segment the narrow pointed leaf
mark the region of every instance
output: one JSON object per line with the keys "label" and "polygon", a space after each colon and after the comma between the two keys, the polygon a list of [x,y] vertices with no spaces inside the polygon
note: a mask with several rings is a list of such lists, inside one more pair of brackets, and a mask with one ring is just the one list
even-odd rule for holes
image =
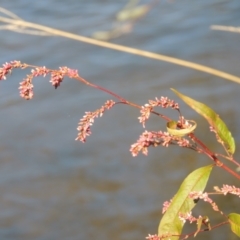
{"label": "narrow pointed leaf", "polygon": [[239,238],[240,236],[240,215],[235,213],[232,213],[228,215],[229,221],[231,228],[232,232],[236,234]]}
{"label": "narrow pointed leaf", "polygon": [[[213,165],[209,165],[198,169],[189,174],[185,179],[181,185],[177,193],[172,200],[170,205],[160,222],[158,229],[158,234],[159,236],[168,234],[179,235],[181,234],[184,224],[179,218],[179,213],[185,214],[189,213],[193,209],[196,204],[193,200],[188,197],[190,192],[197,191],[204,191],[210,175]],[[180,238],[177,236],[171,236],[166,239],[176,240]]]}
{"label": "narrow pointed leaf", "polygon": [[235,151],[235,143],[234,139],[231,134],[226,125],[221,119],[218,114],[215,113],[211,108],[206,105],[191,98],[183,94],[172,88],[170,89],[187,104],[199,114],[205,118],[208,122],[215,130],[218,136],[223,143],[227,151],[230,155],[233,155]]}

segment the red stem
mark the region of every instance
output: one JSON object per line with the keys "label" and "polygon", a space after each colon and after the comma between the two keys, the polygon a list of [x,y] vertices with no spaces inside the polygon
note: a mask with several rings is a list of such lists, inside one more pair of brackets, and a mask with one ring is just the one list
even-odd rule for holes
{"label": "red stem", "polygon": [[[93,84],[89,82],[85,79],[79,76],[75,78],[75,79],[80,81],[86,84],[87,85],[102,91],[108,93],[108,94],[113,96],[119,100],[124,104],[126,104],[137,108],[139,109],[143,108],[141,106],[129,101],[128,101],[120,96],[107,89],[97,85]],[[156,115],[162,118],[167,121],[171,121],[171,119],[163,115],[152,110],[151,112]]]}
{"label": "red stem", "polygon": [[238,174],[234,171],[228,167],[218,159],[216,155],[204,144],[192,133],[190,134],[192,139],[200,145],[203,149],[205,154],[211,159],[215,162],[216,166],[223,168],[225,170],[240,180],[240,175]]}

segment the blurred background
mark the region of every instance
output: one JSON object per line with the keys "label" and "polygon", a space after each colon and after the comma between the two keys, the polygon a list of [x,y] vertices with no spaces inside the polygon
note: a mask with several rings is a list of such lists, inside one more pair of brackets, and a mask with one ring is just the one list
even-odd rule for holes
{"label": "blurred background", "polygon": [[[172,198],[185,176],[196,168],[212,163],[206,157],[191,151],[175,147],[150,149],[147,157],[140,155],[133,158],[129,151],[130,147],[144,130],[138,120],[139,110],[123,105],[118,105],[95,121],[91,135],[85,144],[75,141],[79,119],[88,111],[93,111],[103,105],[105,101],[113,98],[104,93],[88,87],[74,80],[66,79],[56,91],[50,84],[48,78],[37,78],[34,82],[35,97],[30,101],[20,99],[18,89],[19,83],[30,70],[17,70],[5,81],[1,82],[0,95],[1,99],[0,140],[0,239],[5,240],[94,239],[103,240],[110,239],[121,240],[128,239],[135,240],[144,239],[150,233],[155,235],[160,220],[163,202]],[[239,156],[240,128],[239,94],[240,85],[208,74],[168,63],[103,48],[61,37],[30,35],[3,30],[0,33],[0,62],[19,60],[30,64],[55,68],[65,66],[78,69],[81,76],[94,83],[111,90],[129,100],[141,105],[156,97],[167,96],[180,102],[180,106],[185,117],[197,121],[198,125],[196,133],[213,151],[221,151],[221,146],[217,144],[213,134],[209,132],[207,123],[169,91],[172,87],[212,107],[228,125],[236,140],[236,160]],[[240,26],[240,0],[165,1],[155,4],[147,14],[137,21],[130,23],[130,30],[126,33],[108,40],[114,43],[170,56],[198,63],[240,76],[240,34],[211,30],[210,25]],[[115,16],[129,1],[91,0],[71,0],[67,1],[53,0],[32,1],[26,0],[1,0],[0,7],[7,9],[25,20],[77,34],[92,37],[96,32],[114,29],[117,23]],[[210,191],[214,185],[233,184],[239,187],[239,182],[221,169],[214,169],[208,187]],[[226,214],[234,211],[239,213],[239,198],[228,196],[214,198]],[[199,234],[195,239],[237,239],[226,226],[212,232]],[[213,225],[223,220],[219,214],[213,214],[208,205],[199,202],[199,207],[194,209],[195,214],[208,215]],[[165,130],[165,122],[154,116],[147,123],[147,130]],[[172,111],[159,109],[160,112],[173,117],[178,117]],[[185,229],[185,233],[196,229],[194,225]],[[146,0],[140,4],[150,4]]]}

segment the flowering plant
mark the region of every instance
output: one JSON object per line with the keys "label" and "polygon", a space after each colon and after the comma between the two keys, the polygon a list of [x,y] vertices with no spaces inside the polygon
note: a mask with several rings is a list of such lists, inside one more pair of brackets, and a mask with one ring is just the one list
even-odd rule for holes
{"label": "flowering plant", "polygon": [[[140,109],[140,114],[139,121],[145,129],[145,123],[149,119],[150,114],[154,114],[166,121],[166,129],[158,131],[152,131],[144,130],[137,141],[131,145],[130,150],[131,154],[135,157],[140,153],[147,155],[150,147],[156,147],[160,146],[165,147],[172,145],[190,149],[198,153],[204,154],[212,161],[211,165],[205,166],[195,170],[185,178],[178,191],[172,199],[163,203],[162,213],[164,214],[160,222],[158,230],[158,234],[152,235],[149,234],[146,238],[150,240],[170,239],[172,240],[185,239],[191,236],[195,236],[201,232],[212,230],[226,224],[229,225],[233,233],[240,237],[240,213],[231,213],[227,215],[220,210],[216,202],[212,200],[211,195],[222,195],[233,194],[240,198],[240,188],[234,186],[224,185],[221,187],[214,187],[214,192],[210,193],[204,192],[205,187],[208,182],[211,172],[214,167],[220,167],[234,177],[240,180],[240,175],[234,170],[228,167],[223,161],[224,159],[229,161],[239,168],[240,164],[233,157],[235,150],[235,141],[223,120],[210,108],[204,104],[185,95],[172,88],[173,92],[194,110],[208,121],[210,127],[210,131],[214,133],[218,142],[219,142],[225,151],[225,155],[219,154],[214,152],[199,139],[194,133],[197,124],[195,121],[186,119],[181,113],[180,108],[178,103],[166,97],[155,98],[154,100],[150,100],[144,106],[140,106],[125,99],[113,92],[92,83],[79,76],[78,71],[64,66],[56,70],[31,65],[17,61],[13,61],[5,64],[0,69],[0,80],[5,80],[8,74],[17,68],[22,69],[31,68],[31,72],[26,77],[20,84],[19,88],[21,97],[28,100],[32,99],[34,95],[33,88],[33,82],[34,78],[40,76],[45,77],[49,75],[52,86],[58,88],[65,77],[73,78],[87,85],[107,93],[116,99],[116,102],[112,100],[108,100],[98,109],[92,112],[85,112],[85,114],[80,120],[77,128],[78,132],[76,139],[82,142],[86,142],[87,137],[91,134],[91,127],[97,117],[102,117],[105,111],[109,110],[117,104],[124,104]],[[198,201],[203,201],[209,204],[213,210],[219,213],[225,220],[212,227],[208,216],[194,216],[192,212]],[[156,107],[166,108],[170,108],[178,112],[179,116],[178,120],[176,121],[156,111]],[[196,227],[195,231],[187,234],[182,234],[182,229],[187,222],[191,223],[196,222]]]}

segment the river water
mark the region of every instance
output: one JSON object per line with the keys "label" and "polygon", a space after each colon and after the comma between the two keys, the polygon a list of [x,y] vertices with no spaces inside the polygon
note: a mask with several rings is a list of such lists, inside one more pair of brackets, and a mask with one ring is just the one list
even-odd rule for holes
{"label": "river water", "polygon": [[[85,144],[74,141],[77,135],[76,126],[86,111],[93,111],[103,105],[111,96],[72,80],[67,80],[56,90],[50,86],[47,79],[37,78],[34,83],[35,97],[30,102],[19,98],[18,84],[28,72],[17,70],[6,81],[2,81],[0,93],[1,124],[0,199],[0,239],[7,240],[35,239],[39,240],[62,239],[74,240],[93,239],[103,240],[110,239],[121,240],[125,239],[138,240],[157,232],[163,202],[172,198],[185,176],[196,168],[211,163],[209,159],[188,150],[175,147],[150,149],[147,157],[140,155],[134,158],[130,155],[129,148],[143,131],[142,127],[138,122],[139,110],[123,105],[118,105],[95,121],[91,135]],[[80,74],[88,80],[113,91],[127,99],[140,105],[155,97],[166,96],[178,100],[170,90],[172,87],[209,105],[219,113],[231,130],[236,140],[236,160],[239,154],[240,130],[239,92],[240,85],[208,74],[168,63],[116,51],[60,37],[30,35],[7,31],[0,31],[0,62],[19,60],[30,64],[55,68],[66,66],[78,69]],[[206,65],[240,77],[240,59],[239,34],[209,30],[211,25],[240,26],[240,0],[184,1],[161,1],[143,18],[136,22],[131,32],[118,38],[109,40],[114,43],[154,52]],[[1,0],[0,6],[13,12],[25,20],[85,36],[90,36],[95,32],[112,28],[115,14],[128,2],[103,0],[71,1],[44,0],[40,1],[18,0],[13,1]],[[199,123],[195,134],[215,151],[221,151],[221,146],[216,143],[204,120],[179,100],[184,116]],[[209,185],[209,189],[222,183],[240,185],[234,178],[220,169],[214,169]],[[196,239],[235,239],[227,226],[209,233],[199,234]],[[232,211],[239,212],[239,198],[229,197],[219,197],[215,199],[227,214]],[[194,213],[209,216],[213,225],[224,220],[217,214],[212,214],[208,205],[200,204]],[[152,117],[147,124],[148,130],[165,130],[165,123],[156,117]],[[172,117],[176,116],[171,111],[158,109],[163,113]]]}

